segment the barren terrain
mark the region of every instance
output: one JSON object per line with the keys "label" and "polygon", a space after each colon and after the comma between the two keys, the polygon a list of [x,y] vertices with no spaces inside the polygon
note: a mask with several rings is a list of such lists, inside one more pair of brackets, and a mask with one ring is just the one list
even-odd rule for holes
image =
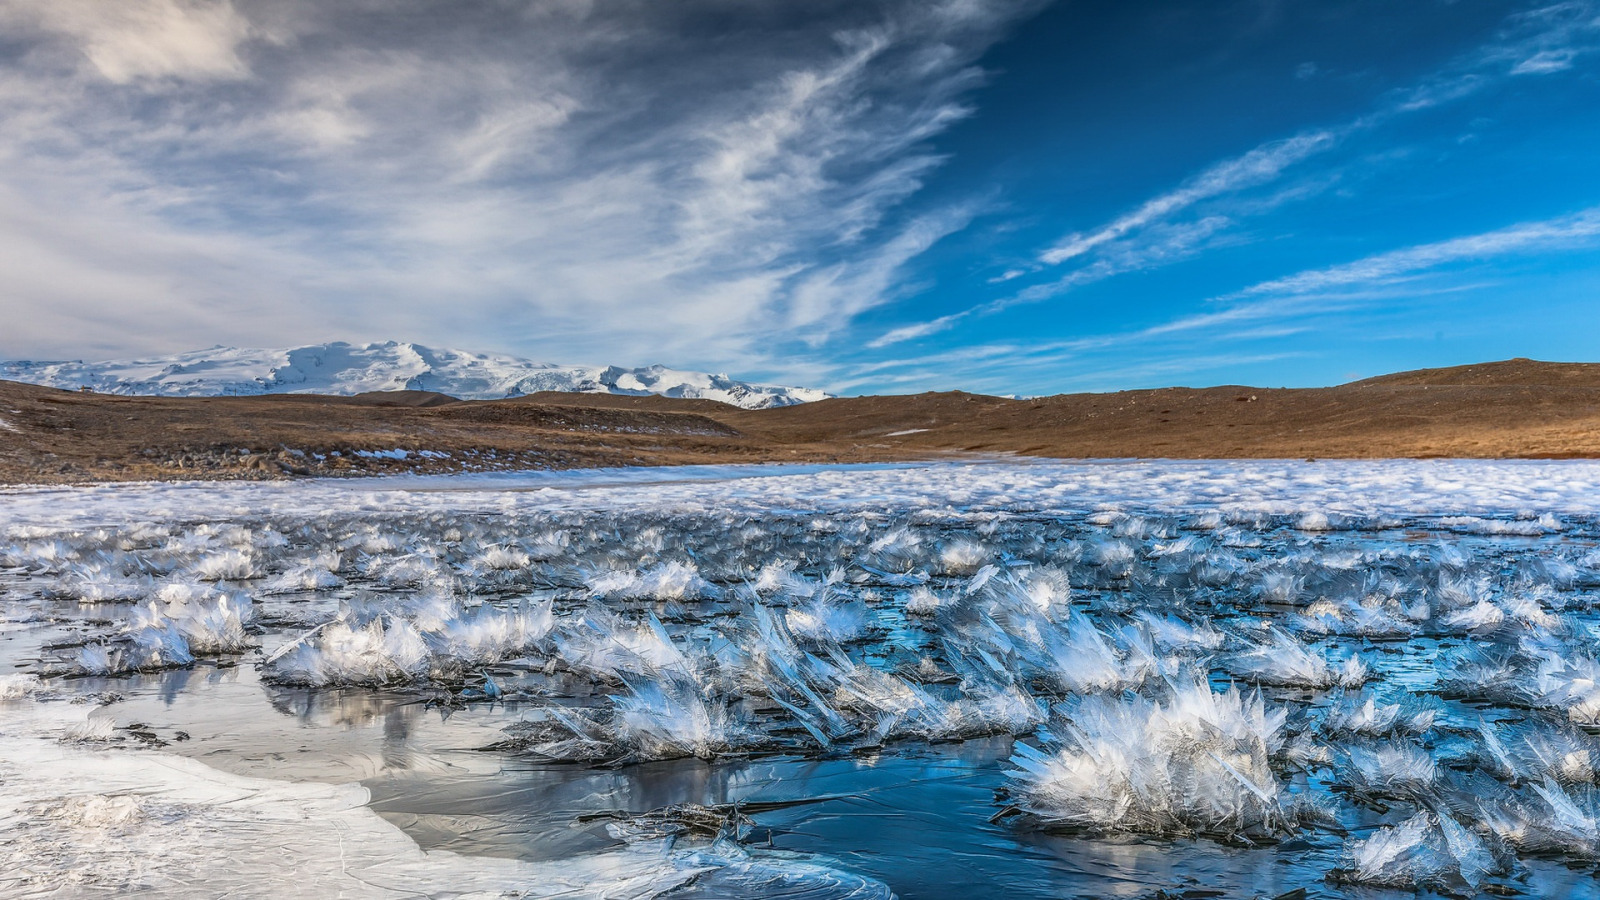
{"label": "barren terrain", "polygon": [[842,398],[777,409],[744,410],[712,401],[591,394],[537,394],[509,400],[461,401],[439,394],[403,392],[344,397],[281,394],[256,397],[174,398],[121,397],[0,382],[0,483],[42,483],[159,479],[257,479],[305,476],[774,461],[886,461],[964,454],[1015,454],[1063,458],[1165,457],[1169,458],[1412,457],[1551,458],[1600,457],[1600,364],[1516,360],[1400,373],[1328,388],[1272,389],[1239,386],[1158,389],[1016,400],[957,392]]}

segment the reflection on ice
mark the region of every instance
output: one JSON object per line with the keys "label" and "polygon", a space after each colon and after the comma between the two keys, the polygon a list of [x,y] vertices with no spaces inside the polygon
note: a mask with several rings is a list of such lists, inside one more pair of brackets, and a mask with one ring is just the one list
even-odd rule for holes
{"label": "reflection on ice", "polygon": [[135,752],[98,752],[0,735],[0,775],[7,784],[0,819],[6,833],[7,866],[0,873],[0,893],[16,897],[105,897],[137,895],[409,897],[413,896],[579,898],[655,897],[690,885],[720,885],[737,895],[833,898],[880,898],[892,896],[882,884],[811,862],[768,859],[736,847],[678,848],[669,840],[598,851],[557,862],[528,862],[423,851],[399,830],[366,808],[367,791],[359,787],[273,781],[226,775],[192,760]]}

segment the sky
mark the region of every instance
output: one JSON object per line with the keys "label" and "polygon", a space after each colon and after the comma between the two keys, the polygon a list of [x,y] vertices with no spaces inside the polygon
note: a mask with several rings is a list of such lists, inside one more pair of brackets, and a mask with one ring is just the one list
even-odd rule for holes
{"label": "sky", "polygon": [[1322,386],[1397,370],[1507,358],[1600,360],[1600,0],[1522,3],[1481,0],[1092,0],[461,0],[0,0],[0,359],[118,359],[222,345],[253,347],[392,340],[567,363],[659,364],[854,394],[956,389],[1012,395],[1184,385]]}

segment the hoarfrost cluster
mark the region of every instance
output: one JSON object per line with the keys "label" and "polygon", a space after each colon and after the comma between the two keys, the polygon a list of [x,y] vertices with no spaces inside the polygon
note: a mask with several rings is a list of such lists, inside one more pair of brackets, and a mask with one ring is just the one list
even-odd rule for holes
{"label": "hoarfrost cluster", "polygon": [[485,703],[505,710],[500,737],[487,748],[549,762],[618,765],[668,759],[891,753],[990,736],[1014,738],[994,809],[996,827],[1100,837],[1135,835],[1257,846],[1293,839],[1323,848],[1332,883],[1470,894],[1517,877],[1531,859],[1594,866],[1600,854],[1600,672],[1593,587],[1600,586],[1595,520],[1583,514],[1428,516],[1199,507],[1183,513],[1130,504],[1077,513],[1030,508],[1013,494],[1005,508],[919,502],[819,514],[811,496],[757,510],[744,506],[517,504],[494,510],[399,504],[389,512],[272,513],[113,526],[17,524],[0,535],[5,629],[37,632],[40,650],[33,670],[0,680],[0,699],[17,703],[85,678],[200,665],[250,665],[272,690],[361,686],[401,692],[445,709]]}

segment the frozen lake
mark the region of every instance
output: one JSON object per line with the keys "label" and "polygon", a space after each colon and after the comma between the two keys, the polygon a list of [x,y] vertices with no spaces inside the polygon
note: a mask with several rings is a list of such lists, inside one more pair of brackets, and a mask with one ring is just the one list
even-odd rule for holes
{"label": "frozen lake", "polygon": [[264,484],[147,484],[0,490],[0,863],[0,896],[442,896],[1058,898],[1463,896],[1596,897],[1600,840],[1600,464],[1582,462],[1366,461],[1044,462],[1022,460],[867,466],[710,467]]}

